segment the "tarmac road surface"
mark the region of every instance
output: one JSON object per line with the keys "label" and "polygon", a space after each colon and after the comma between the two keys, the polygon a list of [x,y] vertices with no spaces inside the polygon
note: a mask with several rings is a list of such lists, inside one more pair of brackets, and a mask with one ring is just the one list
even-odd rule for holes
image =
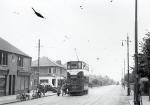
{"label": "tarmac road surface", "polygon": [[129,99],[130,98],[126,96],[126,93],[123,88],[119,85],[109,85],[111,86],[106,86],[91,88],[89,89],[89,93],[88,95],[78,96],[71,96],[67,95],[61,96],[62,95],[58,96],[56,95],[43,98],[36,99],[28,101],[21,102],[9,104],[12,105],[130,105],[128,101]]}

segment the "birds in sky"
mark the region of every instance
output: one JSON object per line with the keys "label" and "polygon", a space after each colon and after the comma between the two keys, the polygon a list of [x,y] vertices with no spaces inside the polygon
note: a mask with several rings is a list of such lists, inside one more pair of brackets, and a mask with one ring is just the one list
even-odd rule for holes
{"label": "birds in sky", "polygon": [[38,12],[32,7],[32,9],[36,15],[37,16],[41,18],[47,19],[42,15],[42,14]]}
{"label": "birds in sky", "polygon": [[95,59],[99,60],[101,58],[98,57]]}
{"label": "birds in sky", "polygon": [[70,39],[67,35],[63,36],[67,39]]}
{"label": "birds in sky", "polygon": [[19,15],[21,13],[14,11],[13,13],[17,15]]}
{"label": "birds in sky", "polygon": [[83,9],[83,6],[80,5],[80,9]]}

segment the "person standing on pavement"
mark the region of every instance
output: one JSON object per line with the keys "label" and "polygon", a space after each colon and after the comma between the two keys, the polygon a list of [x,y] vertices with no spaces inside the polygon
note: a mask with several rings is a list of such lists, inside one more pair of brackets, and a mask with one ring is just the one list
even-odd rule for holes
{"label": "person standing on pavement", "polygon": [[58,86],[57,93],[58,97],[61,93],[61,86]]}
{"label": "person standing on pavement", "polygon": [[44,97],[45,95],[45,91],[46,93],[45,86],[46,88],[45,84],[42,86],[42,90]]}
{"label": "person standing on pavement", "polygon": [[67,84],[65,82],[62,86],[62,90],[61,88],[62,92],[62,97],[65,93],[66,96],[67,90]]}

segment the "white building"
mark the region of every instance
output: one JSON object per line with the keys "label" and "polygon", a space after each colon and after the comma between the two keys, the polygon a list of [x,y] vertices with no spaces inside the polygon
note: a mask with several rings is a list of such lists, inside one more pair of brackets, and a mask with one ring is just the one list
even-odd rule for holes
{"label": "white building", "polygon": [[[64,65],[62,65],[60,60],[56,62],[55,62],[51,60],[47,57],[43,57],[41,58],[40,59],[40,64],[39,77],[39,81],[40,85],[42,83],[48,83],[55,87],[59,86],[58,85],[58,82],[62,79],[66,78],[67,73],[66,69]],[[32,75],[33,73],[32,81],[33,83],[31,84],[36,85],[37,83],[37,73],[38,65],[37,67],[38,61],[36,61],[38,60],[32,62]]]}

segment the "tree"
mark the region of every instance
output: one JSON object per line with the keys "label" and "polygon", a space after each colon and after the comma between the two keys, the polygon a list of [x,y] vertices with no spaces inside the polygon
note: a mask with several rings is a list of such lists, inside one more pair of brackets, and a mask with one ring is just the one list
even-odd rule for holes
{"label": "tree", "polygon": [[[131,73],[129,73],[129,79],[130,81],[128,82],[133,83],[134,83],[134,76],[133,72]],[[125,74],[125,80],[127,83],[128,79],[128,74]]]}
{"label": "tree", "polygon": [[143,38],[143,42],[140,43],[141,51],[142,53],[140,57],[138,58],[139,60],[138,59],[139,64],[139,68],[138,72],[139,70],[138,74],[139,73],[141,77],[148,77],[150,80],[150,32],[149,32],[144,35],[147,35]]}
{"label": "tree", "polygon": [[90,78],[89,83],[89,85],[93,86],[97,86],[110,85],[116,84],[116,82],[112,79],[107,76],[102,77],[101,75],[96,75],[98,76],[94,75],[90,75],[89,78]]}

